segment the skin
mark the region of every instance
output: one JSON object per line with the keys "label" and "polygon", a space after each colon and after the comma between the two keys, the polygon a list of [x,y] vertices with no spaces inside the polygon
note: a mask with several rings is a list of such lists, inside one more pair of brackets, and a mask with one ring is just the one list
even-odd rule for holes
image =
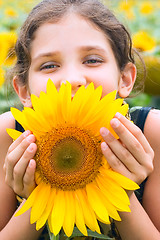
{"label": "skin", "polygon": [[[103,85],[103,96],[116,89],[119,95],[124,98],[128,96],[133,87],[136,75],[136,68],[132,63],[128,63],[122,72],[119,71],[116,60],[113,53],[108,40],[102,31],[88,21],[77,15],[70,14],[57,23],[44,23],[37,31],[31,46],[31,64],[29,72],[28,86],[22,86],[18,85],[17,77],[13,78],[13,83],[15,90],[24,106],[31,107],[30,94],[40,95],[40,91],[45,91],[48,78],[52,79],[58,90],[61,84],[67,80],[72,84],[72,94],[74,95],[78,88],[82,85],[87,86],[91,81],[96,86]],[[160,129],[160,115],[159,111],[151,111],[147,119],[145,126],[144,135],[138,127],[133,124],[123,116],[117,113],[111,121],[111,125],[119,137],[119,140],[115,139],[107,129],[102,127],[100,132],[104,140],[101,147],[104,155],[107,159],[112,169],[130,178],[139,184],[149,175],[144,194],[144,209],[135,197],[133,192],[128,192],[131,204],[132,213],[120,213],[122,220],[117,226],[123,239],[135,240],[160,239],[160,224],[158,218],[160,195],[156,190],[160,181],[159,170],[160,166],[158,157],[160,152],[160,142],[157,129]],[[1,134],[0,143],[1,148],[0,153],[2,157],[0,163],[0,176],[2,203],[0,206],[0,225],[1,229],[0,236],[3,239],[37,239],[41,232],[35,232],[35,225],[29,225],[29,211],[18,217],[11,217],[15,211],[16,207],[15,193],[27,198],[35,187],[34,176],[36,165],[33,158],[37,149],[35,142],[35,138],[31,132],[27,131],[20,136],[17,140],[12,143],[12,141],[5,131],[5,128],[14,128],[14,119],[10,113],[5,113],[0,118],[0,130]],[[17,232],[14,230],[18,223],[21,227]],[[151,125],[153,126],[152,133],[152,137],[149,130]],[[151,198],[153,192],[156,199]],[[13,233],[8,237],[8,232]],[[155,167],[153,172],[153,163]],[[154,157],[153,149],[155,153]]]}

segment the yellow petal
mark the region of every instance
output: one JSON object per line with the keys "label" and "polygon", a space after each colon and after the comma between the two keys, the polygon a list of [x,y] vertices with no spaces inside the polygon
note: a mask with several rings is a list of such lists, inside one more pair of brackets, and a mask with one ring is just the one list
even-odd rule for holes
{"label": "yellow petal", "polygon": [[30,220],[31,224],[35,222],[40,218],[44,211],[46,207],[48,200],[50,196],[50,186],[49,184],[41,183],[41,188],[37,195],[36,200],[33,205],[31,211],[31,215]]}
{"label": "yellow petal", "polygon": [[86,97],[87,97],[87,100],[88,98],[88,96],[86,96],[86,93],[85,90],[86,90],[84,86],[81,86],[75,94],[71,102],[70,117],[70,122],[74,124],[74,123],[78,123],[77,122],[80,118],[79,119],[79,115],[86,101]]}
{"label": "yellow petal", "polygon": [[79,108],[81,107],[81,102],[84,98],[86,94],[85,93],[85,87],[83,86],[81,86],[77,91],[74,96],[72,100],[72,107],[73,109],[74,107],[75,111],[78,106],[78,110],[79,112]]}
{"label": "yellow petal", "polygon": [[96,179],[97,182],[99,187],[105,196],[106,198],[107,196],[108,201],[112,203],[117,209],[130,212],[130,208],[128,207],[129,203],[129,199],[128,196],[124,190],[120,187],[119,188],[114,185],[110,180],[107,185],[106,181],[105,183],[99,176]]}
{"label": "yellow petal", "polygon": [[72,108],[71,113],[72,111],[72,119],[73,119],[72,123],[74,123],[78,124],[83,118],[88,111],[87,109],[90,109],[91,103],[91,101],[90,101],[94,93],[94,87],[93,83],[90,83],[86,89],[82,86],[79,88],[74,97],[71,104]]}
{"label": "yellow petal", "polygon": [[106,176],[110,178],[119,185],[123,187],[125,189],[130,190],[134,190],[139,189],[139,188],[138,184],[126,177],[116,172],[111,170],[107,170],[106,173],[108,175]]}
{"label": "yellow petal", "polygon": [[111,119],[115,116],[116,112],[120,109],[123,102],[123,99],[119,99],[121,98],[114,100],[115,101],[111,103],[109,110],[107,110],[105,116],[104,114],[104,119],[109,119],[109,123]]}
{"label": "yellow petal", "polygon": [[58,99],[58,93],[56,88],[53,82],[49,79],[49,81],[47,83],[47,88],[46,103],[48,107],[48,114],[49,122],[51,126],[52,127],[56,127],[56,123],[58,122],[58,118],[56,118],[60,116],[57,116]]}
{"label": "yellow petal", "polygon": [[113,91],[108,94],[101,99],[101,103],[103,107],[104,104],[107,108],[108,103],[114,101],[116,97],[117,91],[115,91],[117,90]]}
{"label": "yellow petal", "polygon": [[24,116],[23,112],[22,112],[19,110],[15,108],[12,108],[10,109],[13,116],[22,126],[26,131],[27,129],[30,130],[28,127],[25,116]]}
{"label": "yellow petal", "polygon": [[83,211],[78,198],[76,194],[75,195],[75,207],[76,215],[75,213],[76,219],[77,220],[75,220],[77,228],[83,233],[83,235],[87,236],[88,235],[87,230],[85,225],[84,214],[83,216]]}
{"label": "yellow petal", "polygon": [[46,125],[51,128],[53,127],[55,119],[56,110],[55,110],[57,107],[57,102],[51,102],[50,96],[43,92],[42,93],[41,91],[40,96],[37,100],[35,97],[32,97],[32,101],[34,99],[33,105],[34,103],[34,109],[38,118],[39,118],[42,123],[42,125]]}
{"label": "yellow petal", "polygon": [[123,104],[125,105],[122,105],[119,111],[124,117],[128,112],[129,108],[129,105],[127,104]]}
{"label": "yellow petal", "polygon": [[50,79],[48,79],[47,86],[47,96],[48,94],[51,98],[52,97],[56,96],[57,98],[58,94],[57,90],[52,80]]}
{"label": "yellow petal", "polygon": [[[102,193],[104,192],[99,191],[99,196],[101,200],[106,208],[108,212],[109,216],[117,221],[120,221],[121,219],[119,215],[115,206],[110,202],[109,202],[107,197],[104,197],[106,196]],[[100,220],[104,222],[102,219]]]}
{"label": "yellow petal", "polygon": [[129,199],[127,194],[125,190],[119,185],[115,182],[109,179],[110,178],[106,179],[102,178],[102,176],[99,176],[98,178],[106,189],[107,189],[107,191],[111,192],[112,190],[113,194],[119,195],[116,197],[119,198],[120,198],[123,203],[124,201],[124,203],[129,205]]}
{"label": "yellow petal", "polygon": [[42,124],[41,119],[39,118],[34,110],[30,108],[24,108],[23,114],[24,113],[26,119],[27,119],[26,121],[30,131],[34,132],[33,133],[38,131],[40,133],[38,134],[43,134],[51,129],[49,125],[48,127],[47,120],[47,118],[45,124]]}
{"label": "yellow petal", "polygon": [[[61,108],[63,109],[61,109],[64,121],[67,122],[68,122],[69,117],[70,113],[71,105],[71,84],[68,82],[67,82],[64,90],[65,90],[63,95],[61,99]],[[64,102],[65,104],[65,109],[64,106]]]}
{"label": "yellow petal", "polygon": [[37,96],[33,94],[31,94],[31,100],[34,111],[38,111],[37,110],[39,107],[39,100],[38,96]]}
{"label": "yellow petal", "polygon": [[98,188],[99,187],[96,187],[95,183],[91,183],[86,185],[86,189],[89,202],[94,210],[98,217],[103,220],[106,224],[109,224],[110,223],[109,219],[108,212],[100,198],[100,192]]}
{"label": "yellow petal", "polygon": [[60,190],[57,190],[56,197],[55,195],[54,205],[52,210],[51,217],[52,232],[53,232],[55,236],[58,234],[62,227],[64,220],[66,204],[65,202],[64,191]]}
{"label": "yellow petal", "polygon": [[74,228],[75,220],[75,201],[72,191],[66,191],[64,192],[65,194],[66,207],[65,210],[65,216],[64,220],[63,227],[65,234],[69,237],[71,236]]}
{"label": "yellow petal", "polygon": [[[91,119],[92,121],[96,120],[97,115],[98,117],[99,112],[99,108],[97,107],[99,104],[100,99],[102,94],[102,88],[100,85],[99,87],[95,89],[95,91],[90,97],[86,103],[86,104],[83,105],[83,109],[82,107],[80,114],[79,112],[79,117],[81,120],[81,126],[86,126],[90,123]],[[103,111],[104,113],[104,108]],[[99,118],[100,120],[100,115]],[[98,110],[98,114],[97,112]]]}
{"label": "yellow petal", "polygon": [[35,181],[38,186],[42,181],[42,179],[40,173],[39,174],[36,170],[35,175]]}
{"label": "yellow petal", "polygon": [[51,216],[53,214],[50,214],[48,218],[48,224],[50,232],[53,233],[53,227],[52,229],[53,225],[52,223]]}
{"label": "yellow petal", "polygon": [[45,210],[44,209],[43,213],[39,219],[37,220],[36,225],[36,230],[38,230],[44,226],[48,218],[51,213],[52,207],[53,209],[54,202],[56,191],[56,189],[51,189],[50,196],[49,196],[47,204]]}
{"label": "yellow petal", "polygon": [[86,92],[86,96],[88,96],[89,97],[92,93],[93,95],[95,88],[94,90],[94,85],[92,81],[87,87],[85,91]]}
{"label": "yellow petal", "polygon": [[95,214],[90,206],[89,202],[88,201],[86,193],[84,189],[78,189],[80,190],[76,190],[75,193],[76,194],[78,198],[82,208],[85,221],[86,225],[93,231],[97,231],[100,235],[100,230],[97,222]]}
{"label": "yellow petal", "polygon": [[14,129],[9,129],[7,128],[6,130],[8,134],[12,139],[16,140],[22,133],[23,132],[20,132]]}
{"label": "yellow petal", "polygon": [[34,202],[36,199],[39,192],[40,190],[41,192],[41,185],[38,185],[33,191],[28,198],[24,204],[20,209],[18,212],[16,212],[15,216],[18,216],[22,214],[32,207]]}

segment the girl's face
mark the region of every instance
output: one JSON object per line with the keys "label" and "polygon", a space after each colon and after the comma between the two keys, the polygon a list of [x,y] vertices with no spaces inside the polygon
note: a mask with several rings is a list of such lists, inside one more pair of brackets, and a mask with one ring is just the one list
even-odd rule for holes
{"label": "girl's face", "polygon": [[29,71],[28,83],[29,89],[29,94],[39,95],[41,91],[46,91],[46,85],[49,78],[53,81],[58,91],[62,83],[69,81],[72,86],[72,94],[74,95],[78,88],[82,85],[86,86],[93,82],[96,88],[101,84],[103,88],[103,96],[115,89],[119,91],[119,83],[122,77],[117,65],[115,58],[108,40],[102,31],[85,19],[75,14],[71,14],[66,16],[57,23],[46,23],[39,27],[35,34],[34,40],[32,41],[31,48],[31,65]]}

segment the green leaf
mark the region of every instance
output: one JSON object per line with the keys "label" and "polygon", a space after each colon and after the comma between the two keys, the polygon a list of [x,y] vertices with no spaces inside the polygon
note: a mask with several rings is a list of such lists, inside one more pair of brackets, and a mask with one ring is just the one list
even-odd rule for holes
{"label": "green leaf", "polygon": [[[88,235],[89,237],[93,237],[99,239],[109,240],[113,240],[113,238],[111,238],[103,234],[99,234],[88,229],[87,228]],[[79,231],[77,227],[74,227],[73,233],[72,233],[71,237],[69,237],[67,238],[68,237],[64,234],[66,238],[67,239],[65,240],[70,240],[75,237],[84,237],[84,235]],[[47,225],[48,232],[49,234],[50,240],[60,240],[60,236],[59,233],[56,237],[53,233],[51,233],[49,229],[48,224]]]}
{"label": "green leaf", "polygon": [[[88,229],[87,230],[89,238],[90,237],[94,237],[98,239],[111,240],[113,240],[113,238],[111,238],[103,234],[99,234]],[[65,240],[69,240],[73,238],[74,237],[78,237],[85,236],[77,229],[79,228],[75,227],[73,232],[71,236],[72,237],[70,237]]]}

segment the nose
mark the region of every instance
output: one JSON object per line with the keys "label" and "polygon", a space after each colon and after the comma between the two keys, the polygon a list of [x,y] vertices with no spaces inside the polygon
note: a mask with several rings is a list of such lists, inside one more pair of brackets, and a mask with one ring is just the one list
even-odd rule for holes
{"label": "nose", "polygon": [[74,69],[72,68],[70,69],[69,69],[66,71],[64,73],[63,79],[61,79],[61,84],[64,83],[68,82],[67,81],[72,85],[72,89],[73,93],[75,90],[75,93],[78,89],[79,88],[83,85],[86,86],[87,80],[86,82],[86,78],[82,71],[79,70],[74,68]]}

